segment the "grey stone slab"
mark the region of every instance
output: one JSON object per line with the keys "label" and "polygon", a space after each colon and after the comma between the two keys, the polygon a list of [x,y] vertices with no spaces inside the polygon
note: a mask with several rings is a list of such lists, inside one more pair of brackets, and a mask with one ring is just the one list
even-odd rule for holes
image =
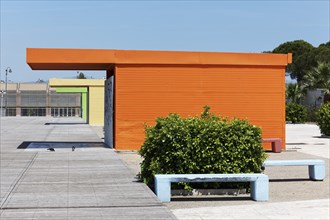
{"label": "grey stone slab", "polygon": [[47,209],[32,209],[10,210],[5,210],[2,215],[2,219],[52,219],[56,220],[63,219],[91,220],[98,219],[142,219],[175,219],[171,212],[166,208],[162,206],[154,206],[152,207],[144,207],[143,209],[140,207],[116,207],[108,208],[110,207],[92,208],[77,208]]}
{"label": "grey stone slab", "polygon": [[30,194],[23,193],[17,194],[16,192],[10,199],[10,201],[5,204],[5,209],[12,208],[58,208],[75,207],[73,208],[82,207],[98,207],[103,206],[114,207],[134,207],[139,206],[139,207],[160,205],[156,198],[142,194],[137,195],[133,196],[129,194],[105,195],[101,195],[99,196],[92,193],[52,193],[34,194],[28,193]]}

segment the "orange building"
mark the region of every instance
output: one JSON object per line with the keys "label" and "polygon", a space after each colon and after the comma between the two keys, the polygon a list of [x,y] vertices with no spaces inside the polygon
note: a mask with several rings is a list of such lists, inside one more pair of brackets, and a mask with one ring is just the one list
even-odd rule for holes
{"label": "orange building", "polygon": [[[37,70],[107,70],[107,78],[105,85],[105,143],[119,150],[139,150],[145,138],[144,129],[144,123],[152,125],[157,117],[164,116],[175,112],[184,117],[200,114],[203,106],[209,105],[214,113],[230,117],[247,118],[249,122],[262,128],[263,138],[282,138],[282,149],[285,149],[285,66],[292,61],[292,54],[223,53],[215,52],[144,51],[115,50],[69,49],[43,49],[27,48],[27,62],[32,69]],[[264,148],[271,149],[265,143]]]}

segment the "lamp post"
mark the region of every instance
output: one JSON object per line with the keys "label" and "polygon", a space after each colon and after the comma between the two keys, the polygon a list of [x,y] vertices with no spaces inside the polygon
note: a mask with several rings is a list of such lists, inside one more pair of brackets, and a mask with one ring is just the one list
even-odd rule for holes
{"label": "lamp post", "polygon": [[12,71],[10,67],[7,67],[5,71],[6,72],[5,85],[5,117],[7,113],[7,95],[8,97],[7,88],[7,79],[8,73],[12,73]]}
{"label": "lamp post", "polygon": [[0,110],[1,109],[0,115],[2,118],[3,114],[3,111],[4,113],[3,108],[3,101],[5,92],[2,90],[0,91],[1,97],[1,104],[0,104],[1,106]]}

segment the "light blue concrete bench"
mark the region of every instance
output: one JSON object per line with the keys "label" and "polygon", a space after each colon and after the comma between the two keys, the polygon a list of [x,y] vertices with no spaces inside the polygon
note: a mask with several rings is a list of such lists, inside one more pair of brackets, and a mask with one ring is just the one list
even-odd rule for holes
{"label": "light blue concrete bench", "polygon": [[155,182],[155,192],[159,199],[163,202],[170,202],[171,196],[171,183],[176,182],[250,182],[251,192],[251,198],[256,201],[268,201],[269,197],[269,180],[267,175],[261,174],[160,174],[154,176]]}
{"label": "light blue concrete bench", "polygon": [[264,161],[263,165],[264,167],[275,166],[308,166],[309,174],[309,178],[313,180],[323,180],[325,177],[325,163],[323,160],[315,159],[309,159],[307,160],[268,160]]}

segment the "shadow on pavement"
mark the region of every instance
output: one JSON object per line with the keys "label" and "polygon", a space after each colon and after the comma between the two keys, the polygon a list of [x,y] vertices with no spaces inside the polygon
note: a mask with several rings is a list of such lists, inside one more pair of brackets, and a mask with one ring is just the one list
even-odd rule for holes
{"label": "shadow on pavement", "polygon": [[66,142],[46,141],[24,141],[16,148],[19,149],[35,149],[39,148],[41,149],[45,148],[46,149],[51,147],[54,148],[72,148],[72,146],[75,146],[77,148],[109,148],[108,146],[104,144],[104,142]]}
{"label": "shadow on pavement", "polygon": [[188,198],[182,197],[171,197],[171,201],[206,201],[235,201],[252,200],[249,196],[249,194],[245,194],[245,196],[225,196],[209,197],[205,196],[197,197],[186,197]]}
{"label": "shadow on pavement", "polygon": [[76,122],[78,123],[45,123],[45,125],[75,125],[86,124],[88,123],[82,123],[78,122],[80,123]]}
{"label": "shadow on pavement", "polygon": [[308,178],[298,178],[294,179],[269,179],[269,182],[298,182],[309,181],[307,182],[311,181],[313,181]]}

